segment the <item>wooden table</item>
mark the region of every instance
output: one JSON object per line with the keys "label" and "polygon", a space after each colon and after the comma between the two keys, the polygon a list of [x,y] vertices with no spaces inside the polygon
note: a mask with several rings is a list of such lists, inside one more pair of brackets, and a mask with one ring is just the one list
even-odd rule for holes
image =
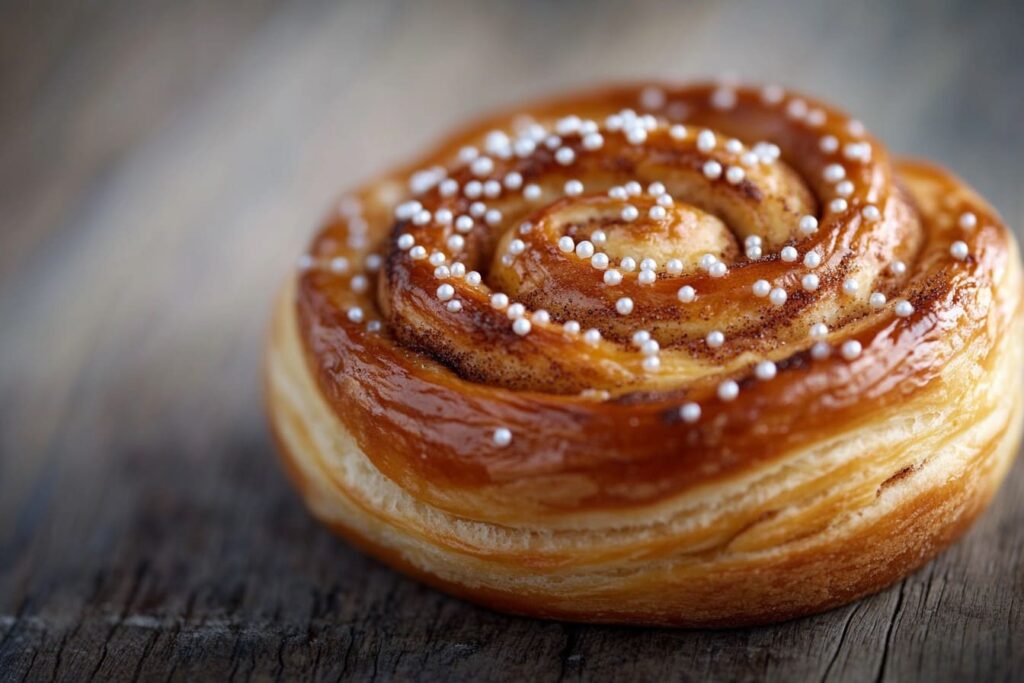
{"label": "wooden table", "polygon": [[988,196],[1018,228],[1024,225],[1021,173],[1024,87],[1020,11],[1010,4],[756,2],[661,6],[604,2],[479,4],[412,2],[278,7],[276,3],[39,3],[0,10],[0,680],[315,678],[544,681],[558,679],[1021,680],[1024,660],[1024,462],[1017,464],[995,503],[965,539],[918,573],[878,595],[827,614],[770,628],[705,632],[579,626],[505,617],[441,595],[361,555],[314,523],[290,488],[276,460],[262,412],[259,366],[271,297],[323,211],[340,189],[398,162],[468,116],[563,87],[637,76],[687,77],[730,70],[752,79],[777,80],[833,100],[858,115],[896,150],[947,162]]}

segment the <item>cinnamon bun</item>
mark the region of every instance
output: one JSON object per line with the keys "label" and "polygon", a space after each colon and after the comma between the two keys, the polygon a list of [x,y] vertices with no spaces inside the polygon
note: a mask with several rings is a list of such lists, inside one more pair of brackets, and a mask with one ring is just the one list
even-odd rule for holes
{"label": "cinnamon bun", "polygon": [[826,104],[773,86],[642,84],[608,88],[529,105],[465,128],[414,163],[345,195],[316,235],[276,304],[266,362],[267,406],[284,461],[314,515],[381,560],[444,590],[507,612],[578,621],[703,626],[767,623],[825,610],[878,590],[912,571],[958,537],[985,506],[1011,464],[1021,435],[1023,338],[1021,262],[1012,235],[990,205],[950,173],[927,163],[896,159],[859,123]]}

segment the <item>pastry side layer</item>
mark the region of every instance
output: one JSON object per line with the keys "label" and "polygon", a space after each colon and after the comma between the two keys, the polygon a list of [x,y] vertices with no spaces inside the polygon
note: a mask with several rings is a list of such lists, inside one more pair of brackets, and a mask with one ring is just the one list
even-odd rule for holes
{"label": "pastry side layer", "polygon": [[[940,377],[873,420],[846,426],[824,440],[777,457],[769,464],[716,480],[657,503],[608,514],[599,510],[516,526],[484,522],[432,506],[380,473],[321,394],[309,367],[297,326],[294,285],[288,285],[277,306],[267,360],[267,397],[274,428],[289,469],[315,516],[380,559],[448,591],[503,610],[543,617],[606,622],[715,626],[763,623],[821,611],[877,590],[916,568],[960,535],[989,500],[1011,463],[1020,438],[1022,404],[1020,393],[1024,334],[1018,317],[988,354],[983,368],[968,353],[948,364]],[[1020,284],[1016,254],[1006,276]]]}

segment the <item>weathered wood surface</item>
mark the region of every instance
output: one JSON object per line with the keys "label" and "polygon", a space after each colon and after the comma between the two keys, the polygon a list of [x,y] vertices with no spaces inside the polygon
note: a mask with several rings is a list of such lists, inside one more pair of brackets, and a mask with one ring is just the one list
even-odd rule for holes
{"label": "weathered wood surface", "polygon": [[858,114],[897,150],[945,161],[983,191],[1017,227],[1024,226],[1021,174],[1024,79],[1020,10],[1007,3],[835,3],[597,4],[377,3],[278,7],[275,3],[36,3],[0,9],[0,680],[312,678],[468,680],[1012,680],[1024,677],[1024,464],[1018,463],[992,508],[963,541],[918,573],[879,595],[824,615],[770,628],[709,632],[590,627],[505,617],[449,598],[402,577],[346,546],[312,521],[281,475],[262,415],[258,362],[271,296],[317,219],[339,189],[392,164],[466,117],[559,87],[634,76],[684,77],[733,70],[747,77],[775,80],[827,97]]}

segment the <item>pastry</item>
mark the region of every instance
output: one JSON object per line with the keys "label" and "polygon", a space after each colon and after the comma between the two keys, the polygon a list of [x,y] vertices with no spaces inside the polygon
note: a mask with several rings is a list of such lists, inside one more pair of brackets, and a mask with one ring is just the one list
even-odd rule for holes
{"label": "pastry", "polygon": [[913,571],[961,535],[989,501],[1013,460],[1021,434],[1022,290],[1020,259],[1012,235],[991,206],[951,173],[924,162],[894,159],[863,125],[824,103],[778,88],[711,83],[691,85],[628,85],[574,94],[522,107],[461,130],[418,161],[341,197],[283,288],[273,317],[266,363],[267,407],[285,464],[313,513],[337,532],[386,563],[453,594],[500,610],[566,620],[706,627],[767,623],[826,610],[880,589]]}

